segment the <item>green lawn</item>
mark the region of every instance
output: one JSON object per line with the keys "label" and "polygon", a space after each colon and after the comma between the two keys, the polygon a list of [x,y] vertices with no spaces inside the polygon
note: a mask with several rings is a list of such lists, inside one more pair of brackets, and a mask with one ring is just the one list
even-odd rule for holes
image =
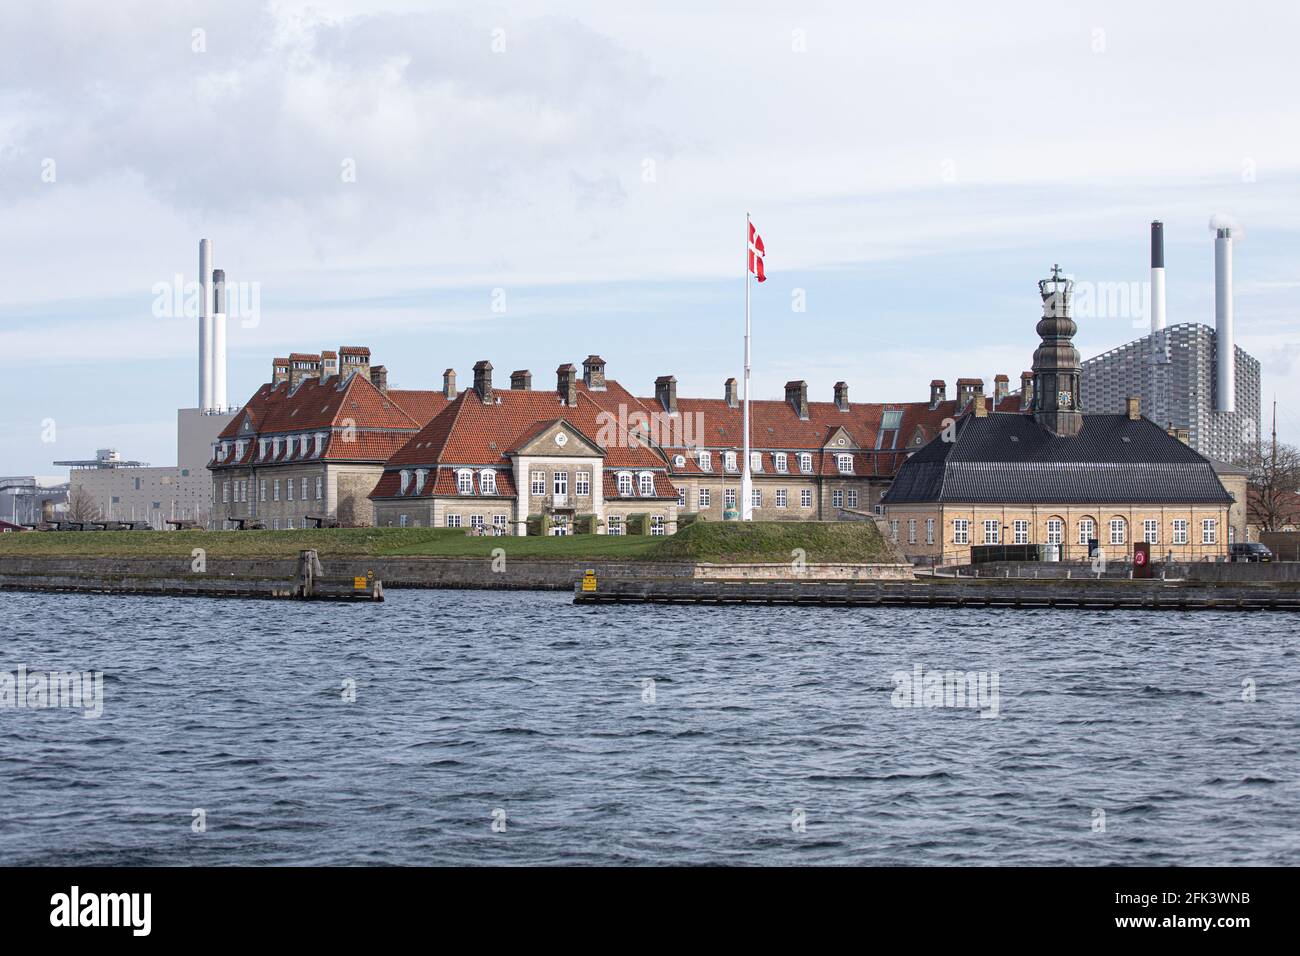
{"label": "green lawn", "polygon": [[715,523],[698,522],[671,537],[583,535],[560,537],[472,537],[459,530],[416,528],[317,529],[289,531],[61,532],[0,534],[0,555],[127,557],[189,556],[194,548],[204,548],[210,557],[294,557],[303,548],[316,548],[322,556],[404,556],[489,557],[494,548],[504,547],[511,556],[564,559],[604,558],[636,560],[778,562],[790,561],[795,548],[803,548],[808,562],[889,560],[886,547],[871,522],[827,523],[793,522]]}

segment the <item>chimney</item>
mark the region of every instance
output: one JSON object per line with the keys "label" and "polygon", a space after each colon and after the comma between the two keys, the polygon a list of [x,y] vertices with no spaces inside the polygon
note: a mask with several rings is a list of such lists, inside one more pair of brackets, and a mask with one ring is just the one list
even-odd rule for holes
{"label": "chimney", "polygon": [[511,390],[531,390],[531,375],[530,370],[517,370],[511,373]]}
{"label": "chimney", "polygon": [[277,385],[282,382],[288,381],[289,377],[289,370],[290,362],[288,358],[275,358],[273,361],[273,369],[272,384]]}
{"label": "chimney", "polygon": [[739,403],[738,396],[737,381],[733,376],[724,382],[724,398],[728,407],[733,408],[737,408]]}
{"label": "chimney", "polygon": [[676,389],[677,381],[674,376],[669,375],[658,377],[655,382],[655,395],[662,408],[670,414],[677,412],[677,394]]}
{"label": "chimney", "polygon": [[1021,411],[1027,411],[1031,409],[1033,401],[1033,373],[1030,371],[1023,371],[1021,375]]}
{"label": "chimney", "polygon": [[988,411],[985,396],[980,392],[973,395],[974,411],[975,418],[984,418],[988,416]]}
{"label": "chimney", "polygon": [[443,378],[443,394],[447,400],[455,399],[457,394],[456,379],[455,369],[449,368],[444,371]]}
{"label": "chimney", "polygon": [[787,382],[785,386],[785,396],[787,401],[794,409],[801,420],[808,420],[807,382],[802,380]]}
{"label": "chimney", "polygon": [[226,295],[224,270],[216,269],[212,274],[213,303],[211,316],[212,330],[212,389],[214,410],[223,411],[228,407],[227,392],[226,325]]}
{"label": "chimney", "polygon": [[289,357],[288,379],[291,390],[297,388],[299,384],[306,380],[320,377],[321,357],[315,354],[299,353],[292,353]]}
{"label": "chimney", "polygon": [[209,411],[213,406],[212,354],[213,338],[211,311],[213,300],[211,280],[212,241],[207,239],[201,239],[199,250],[199,282],[200,286],[199,333],[199,407],[201,411]]}
{"label": "chimney", "polygon": [[[1215,299],[1216,365],[1215,411],[1232,413],[1235,409],[1235,343],[1233,329],[1232,272],[1232,227],[1216,227],[1215,252]],[[1216,218],[1210,225],[1215,226]]]}
{"label": "chimney", "polygon": [[368,347],[355,347],[343,346],[339,348],[340,372],[345,378],[354,372],[368,378],[370,374],[370,351]]}
{"label": "chimney", "polygon": [[577,368],[569,362],[557,368],[557,391],[563,404],[569,407],[575,407],[577,403]]}
{"label": "chimney", "polygon": [[588,355],[583,364],[583,379],[588,388],[594,390],[602,390],[606,388],[605,377],[605,361],[597,355]]}
{"label": "chimney", "polygon": [[1159,221],[1153,221],[1150,226],[1151,240],[1151,308],[1150,325],[1153,333],[1163,330],[1166,326],[1165,283],[1165,270],[1163,232],[1163,224]]}
{"label": "chimney", "polygon": [[339,371],[339,362],[337,352],[327,350],[321,352],[322,366],[322,379],[326,379],[338,375]]}
{"label": "chimney", "polygon": [[370,372],[370,380],[375,387],[381,392],[387,392],[388,388],[387,375],[386,367],[382,365],[376,365],[371,367]]}
{"label": "chimney", "polygon": [[841,381],[834,384],[834,402],[836,406],[841,412],[845,412],[849,410],[848,386],[845,382]]}
{"label": "chimney", "polygon": [[983,379],[971,378],[958,378],[957,383],[957,408],[959,412],[965,409],[975,396],[983,394]]}
{"label": "chimney", "polygon": [[994,378],[994,396],[993,407],[995,411],[1001,402],[1009,393],[1009,377],[1004,374],[997,374]]}
{"label": "chimney", "polygon": [[473,388],[484,404],[493,404],[492,381],[492,364],[487,360],[480,360],[473,365]]}
{"label": "chimney", "polygon": [[1140,406],[1140,398],[1131,396],[1126,398],[1126,413],[1128,420],[1137,421],[1141,419]]}
{"label": "chimney", "polygon": [[942,402],[946,401],[946,381],[939,379],[933,379],[930,384],[930,398],[929,407],[933,410]]}

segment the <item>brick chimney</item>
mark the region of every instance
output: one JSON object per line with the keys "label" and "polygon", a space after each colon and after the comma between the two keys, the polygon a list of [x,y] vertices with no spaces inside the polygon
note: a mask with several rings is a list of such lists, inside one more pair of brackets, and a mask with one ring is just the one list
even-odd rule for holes
{"label": "brick chimney", "polygon": [[388,389],[387,374],[386,366],[381,365],[376,365],[371,367],[370,372],[370,380],[380,392],[386,393]]}
{"label": "brick chimney", "polygon": [[981,392],[973,395],[974,409],[974,416],[978,418],[983,418],[987,417],[988,413],[987,405],[985,396]]}
{"label": "brick chimney", "polygon": [[456,379],[456,373],[454,369],[448,367],[443,374],[443,392],[446,399],[449,400],[455,399],[457,394]]}
{"label": "brick chimney", "polygon": [[277,385],[282,382],[288,381],[289,377],[289,372],[290,360],[287,358],[273,358],[273,369],[272,384]]}
{"label": "brick chimney", "polygon": [[605,377],[605,362],[600,356],[592,354],[583,361],[583,379],[588,388],[594,390],[604,390],[606,386]]}
{"label": "brick chimney", "polygon": [[577,369],[573,364],[569,363],[557,367],[557,391],[562,402],[569,407],[575,407],[577,403]]}
{"label": "brick chimney", "polygon": [[1126,398],[1126,414],[1128,419],[1132,421],[1137,421],[1141,419],[1140,404],[1140,397],[1135,397],[1131,396]]}
{"label": "brick chimney", "polygon": [[531,375],[530,370],[517,370],[511,373],[511,390],[531,390]]}
{"label": "brick chimney", "polygon": [[370,370],[370,351],[368,347],[357,347],[343,346],[339,348],[340,368],[340,374],[346,377],[354,372],[368,378]]}
{"label": "brick chimney", "polygon": [[339,372],[339,365],[338,354],[334,351],[326,350],[321,353],[322,366],[321,373],[322,380],[337,375]]}
{"label": "brick chimney", "polygon": [[849,410],[848,386],[845,382],[841,381],[834,384],[834,403],[841,412],[845,412]]}
{"label": "brick chimney", "polygon": [[729,408],[737,408],[739,403],[738,394],[737,381],[733,376],[724,382],[724,398]]}
{"label": "brick chimney", "polygon": [[675,376],[668,375],[658,377],[655,382],[655,395],[662,408],[669,413],[677,413],[677,381]]}
{"label": "brick chimney", "polygon": [[785,396],[798,415],[801,420],[808,420],[807,382],[802,380],[787,382],[785,386]]}
{"label": "brick chimney", "polygon": [[473,365],[473,388],[484,404],[492,404],[494,398],[492,388],[492,371],[493,367],[488,360],[480,360]]}
{"label": "brick chimney", "polygon": [[963,411],[977,393],[983,395],[983,379],[971,378],[958,378],[957,383],[957,411]]}
{"label": "brick chimney", "polygon": [[292,353],[289,357],[289,368],[288,372],[290,388],[294,389],[303,381],[314,378],[319,378],[321,366],[321,356],[315,354],[301,353]]}
{"label": "brick chimney", "polygon": [[994,376],[994,396],[993,407],[996,409],[1003,399],[1009,395],[1009,377],[1004,374],[998,374]]}
{"label": "brick chimney", "polygon": [[929,405],[930,409],[935,409],[942,402],[946,400],[946,381],[939,379],[933,379],[930,384],[930,401]]}
{"label": "brick chimney", "polygon": [[1028,411],[1032,408],[1033,394],[1033,373],[1030,371],[1024,371],[1021,375],[1021,411]]}

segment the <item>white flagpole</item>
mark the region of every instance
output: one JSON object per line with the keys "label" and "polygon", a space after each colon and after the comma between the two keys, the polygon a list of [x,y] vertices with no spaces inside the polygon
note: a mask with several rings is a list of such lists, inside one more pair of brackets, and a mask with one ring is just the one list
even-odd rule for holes
{"label": "white flagpole", "polygon": [[741,518],[745,521],[752,521],[752,480],[750,462],[750,405],[749,392],[751,361],[750,280],[749,260],[750,256],[750,214],[746,213],[745,244],[745,313],[743,399],[743,465],[741,491]]}

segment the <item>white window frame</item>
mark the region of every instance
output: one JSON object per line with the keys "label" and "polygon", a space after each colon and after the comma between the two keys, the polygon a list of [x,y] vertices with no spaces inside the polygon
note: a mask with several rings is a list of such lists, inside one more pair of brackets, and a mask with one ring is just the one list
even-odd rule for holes
{"label": "white window frame", "polygon": [[711,489],[702,487],[698,489],[698,506],[701,510],[710,507],[711,501]]}
{"label": "white window frame", "polygon": [[1063,520],[1059,518],[1052,518],[1047,521],[1046,526],[1046,543],[1050,545],[1061,545],[1063,542]]}
{"label": "white window frame", "polygon": [[575,495],[581,497],[585,497],[590,495],[590,473],[584,470],[579,470],[575,472],[575,478],[574,482],[575,488]]}
{"label": "white window frame", "polygon": [[474,491],[473,470],[466,468],[461,468],[456,471],[457,494],[464,495],[472,495]]}
{"label": "white window frame", "polygon": [[777,489],[775,492],[775,507],[780,508],[787,508],[787,493],[786,489]]}
{"label": "white window frame", "polygon": [[650,515],[650,527],[649,531],[651,536],[666,536],[666,520],[664,515],[658,514]]}
{"label": "white window frame", "polygon": [[757,488],[751,488],[751,508],[761,508],[763,501],[763,493],[761,489]]}
{"label": "white window frame", "polygon": [[965,545],[969,544],[969,519],[953,519],[953,544]]}
{"label": "white window frame", "polygon": [[799,464],[800,472],[804,474],[811,474],[813,470],[812,453],[799,453]]}
{"label": "white window frame", "polygon": [[724,509],[735,509],[738,497],[737,490],[733,488],[726,488],[724,491]]}
{"label": "white window frame", "polygon": [[915,518],[908,518],[908,544],[917,544],[917,523]]}
{"label": "white window frame", "polygon": [[806,508],[812,506],[812,493],[811,489],[801,489],[801,506]]}
{"label": "white window frame", "polygon": [[654,481],[654,475],[650,472],[642,472],[638,474],[637,489],[639,496],[644,497],[653,497],[655,494]]}
{"label": "white window frame", "polygon": [[926,518],[926,545],[934,545],[935,518]]}
{"label": "white window frame", "polygon": [[997,545],[1001,544],[1001,522],[997,519],[985,519],[982,523],[983,538],[982,545]]}
{"label": "white window frame", "polygon": [[616,479],[618,495],[622,497],[628,497],[632,495],[633,489],[633,480],[631,472],[619,472]]}
{"label": "white window frame", "polygon": [[1113,546],[1121,546],[1126,543],[1127,535],[1127,523],[1125,519],[1121,518],[1113,518],[1108,521],[1109,537],[1109,543]]}
{"label": "white window frame", "polygon": [[609,515],[607,519],[607,523],[606,534],[612,536],[622,536],[622,516],[618,515]]}
{"label": "white window frame", "polygon": [[1216,518],[1206,518],[1201,520],[1202,538],[1202,545],[1217,545],[1217,534],[1218,526]]}
{"label": "white window frame", "polygon": [[787,453],[779,452],[774,454],[774,467],[777,472],[783,474],[787,473],[788,469],[788,457]]}
{"label": "white window frame", "polygon": [[323,476],[316,476],[315,500],[322,500],[323,496],[323,491],[324,481]]}
{"label": "white window frame", "polygon": [[712,471],[712,455],[711,451],[705,450],[700,450],[698,459],[699,467],[704,471]]}
{"label": "white window frame", "polygon": [[847,507],[854,508],[858,506],[858,493],[857,489],[848,489],[846,495]]}
{"label": "white window frame", "polygon": [[1144,519],[1143,524],[1143,539],[1147,544],[1159,545],[1159,523],[1158,519]]}
{"label": "white window frame", "polygon": [[836,460],[837,468],[840,474],[853,474],[853,458],[851,454],[836,454]]}
{"label": "white window frame", "polygon": [[1187,545],[1189,542],[1189,523],[1187,519],[1179,519],[1172,520],[1172,528],[1173,544],[1178,545]]}
{"label": "white window frame", "polygon": [[531,495],[540,497],[545,495],[546,481],[546,472],[543,470],[533,470],[530,474],[530,491]]}
{"label": "white window frame", "polygon": [[843,507],[843,489],[834,489],[832,492],[832,507]]}
{"label": "white window frame", "polygon": [[737,470],[737,459],[736,452],[732,451],[728,451],[724,453],[724,471],[734,474]]}
{"label": "white window frame", "polygon": [[1029,522],[1024,519],[1015,519],[1013,522],[1013,544],[1020,545],[1025,545],[1029,544]]}
{"label": "white window frame", "polygon": [[566,470],[558,470],[553,473],[553,493],[558,496],[561,495],[567,497],[568,493],[568,479],[569,475]]}
{"label": "white window frame", "polygon": [[446,528],[461,528],[461,517],[459,514],[449,513],[445,517]]}
{"label": "white window frame", "polygon": [[750,453],[750,465],[751,473],[762,472],[763,468],[762,453],[756,451]]}
{"label": "white window frame", "polygon": [[1078,525],[1078,544],[1086,547],[1091,539],[1097,536],[1095,521],[1089,517],[1084,517],[1079,520]]}
{"label": "white window frame", "polygon": [[280,501],[280,492],[281,480],[277,477],[273,482],[273,501]]}

